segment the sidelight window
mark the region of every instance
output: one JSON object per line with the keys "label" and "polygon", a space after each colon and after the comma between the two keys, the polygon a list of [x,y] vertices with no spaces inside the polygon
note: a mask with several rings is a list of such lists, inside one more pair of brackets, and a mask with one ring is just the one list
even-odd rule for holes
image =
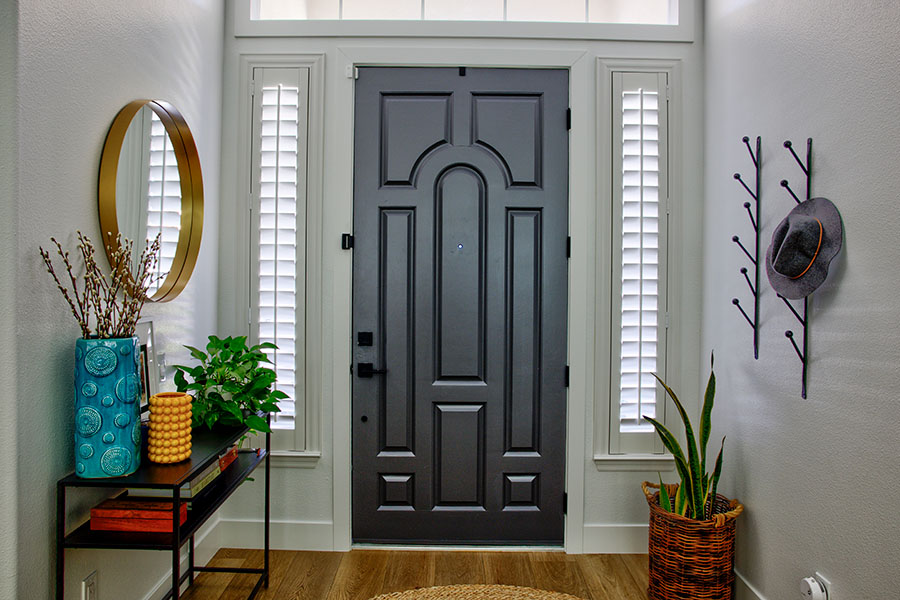
{"label": "sidelight window", "polygon": [[289,397],[279,403],[281,411],[274,418],[273,428],[293,431],[293,439],[284,443],[285,435],[277,436],[276,446],[298,449],[304,449],[306,422],[305,401],[306,215],[308,70],[295,68],[255,68],[253,72],[253,146],[251,172],[252,197],[251,212],[252,245],[251,330],[257,341],[277,344],[277,350],[266,350],[277,374],[276,387]]}
{"label": "sidelight window", "polygon": [[614,328],[612,354],[610,422],[610,454],[647,453],[657,450],[653,427],[644,417],[663,418],[664,401],[653,374],[665,374],[666,322],[666,241],[668,208],[667,153],[668,126],[667,74],[654,72],[612,72],[612,195],[614,246],[613,304]]}

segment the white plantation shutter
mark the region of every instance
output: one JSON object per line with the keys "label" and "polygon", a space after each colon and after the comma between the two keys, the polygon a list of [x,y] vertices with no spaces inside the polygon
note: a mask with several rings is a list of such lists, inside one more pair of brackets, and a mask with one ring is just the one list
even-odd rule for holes
{"label": "white plantation shutter", "polygon": [[613,388],[611,408],[610,454],[661,451],[652,426],[643,416],[663,419],[664,401],[653,374],[664,375],[666,297],[665,292],[666,210],[667,186],[667,124],[666,75],[662,73],[631,73],[615,72],[613,76],[613,177],[614,231],[618,246],[615,281],[614,316],[619,318],[613,349]]}
{"label": "white plantation shutter", "polygon": [[272,342],[278,346],[277,350],[267,352],[277,374],[276,387],[289,397],[279,403],[281,411],[274,417],[273,428],[293,430],[293,435],[276,436],[273,441],[276,449],[303,449],[305,442],[305,323],[306,169],[308,70],[295,68],[254,68],[253,208],[253,288],[251,302],[251,325],[259,342]]}
{"label": "white plantation shutter", "polygon": [[181,220],[181,186],[177,162],[172,143],[161,120],[154,111],[142,111],[150,114],[148,193],[148,204],[146,237],[149,245],[159,234],[161,238],[159,259],[156,266],[155,275],[148,288],[148,295],[152,296],[163,283],[165,279],[164,275],[170,271],[177,250]]}

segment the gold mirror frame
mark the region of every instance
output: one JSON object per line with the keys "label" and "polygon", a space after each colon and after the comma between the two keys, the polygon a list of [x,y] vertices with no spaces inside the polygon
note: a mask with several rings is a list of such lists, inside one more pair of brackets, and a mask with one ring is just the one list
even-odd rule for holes
{"label": "gold mirror frame", "polygon": [[112,262],[111,251],[119,233],[116,204],[116,190],[119,159],[126,132],[136,114],[146,105],[153,110],[162,122],[173,146],[177,162],[181,189],[181,219],[179,237],[171,269],[155,293],[149,299],[155,302],[168,302],[178,296],[186,285],[195,266],[199,251],[203,224],[203,190],[200,160],[192,134],[183,116],[175,107],[165,101],[140,99],[130,102],[116,116],[107,135],[101,158],[98,191],[98,203],[102,240],[108,259]]}

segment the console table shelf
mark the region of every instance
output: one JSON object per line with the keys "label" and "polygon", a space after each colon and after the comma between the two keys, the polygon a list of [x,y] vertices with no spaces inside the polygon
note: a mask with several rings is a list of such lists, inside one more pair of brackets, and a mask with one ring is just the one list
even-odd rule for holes
{"label": "console table shelf", "polygon": [[[146,441],[142,450],[142,465],[136,472],[124,477],[104,479],[83,479],[71,474],[57,481],[57,600],[64,600],[64,549],[69,548],[100,548],[130,550],[162,550],[172,552],[172,587],[166,597],[176,600],[180,597],[179,582],[186,580],[193,584],[195,572],[221,571],[259,574],[259,580],[248,598],[252,600],[262,585],[268,585],[269,561],[269,452],[270,434],[266,434],[266,449],[240,451],[234,462],[194,498],[180,498],[181,486],[199,474],[248,431],[246,428],[221,428],[214,431],[199,429],[193,431],[192,455],[189,460],[173,465],[150,464],[146,454]],[[199,529],[263,461],[265,465],[264,567],[260,569],[214,569],[194,565],[194,536]],[[129,488],[170,489],[172,497],[158,500],[172,502],[175,531],[171,533],[114,531],[92,531],[89,520],[66,534],[66,497],[68,488]],[[187,520],[178,526],[176,498],[189,503]],[[184,573],[180,573],[181,547],[188,543],[188,567]]]}

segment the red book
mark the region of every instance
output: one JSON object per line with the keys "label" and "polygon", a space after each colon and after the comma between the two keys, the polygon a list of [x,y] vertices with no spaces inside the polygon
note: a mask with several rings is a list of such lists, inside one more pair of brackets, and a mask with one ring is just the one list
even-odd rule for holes
{"label": "red book", "polygon": [[[173,513],[173,506],[172,502],[136,499],[130,499],[126,497],[107,499],[91,509],[91,517],[90,524],[91,530],[103,530],[169,532],[173,531],[172,517]],[[187,518],[187,502],[180,502],[179,513],[179,523],[184,524]]]}
{"label": "red book", "polygon": [[238,454],[238,446],[232,446],[229,450],[220,456],[218,460],[219,461],[220,471],[224,472],[227,467],[237,458]]}

